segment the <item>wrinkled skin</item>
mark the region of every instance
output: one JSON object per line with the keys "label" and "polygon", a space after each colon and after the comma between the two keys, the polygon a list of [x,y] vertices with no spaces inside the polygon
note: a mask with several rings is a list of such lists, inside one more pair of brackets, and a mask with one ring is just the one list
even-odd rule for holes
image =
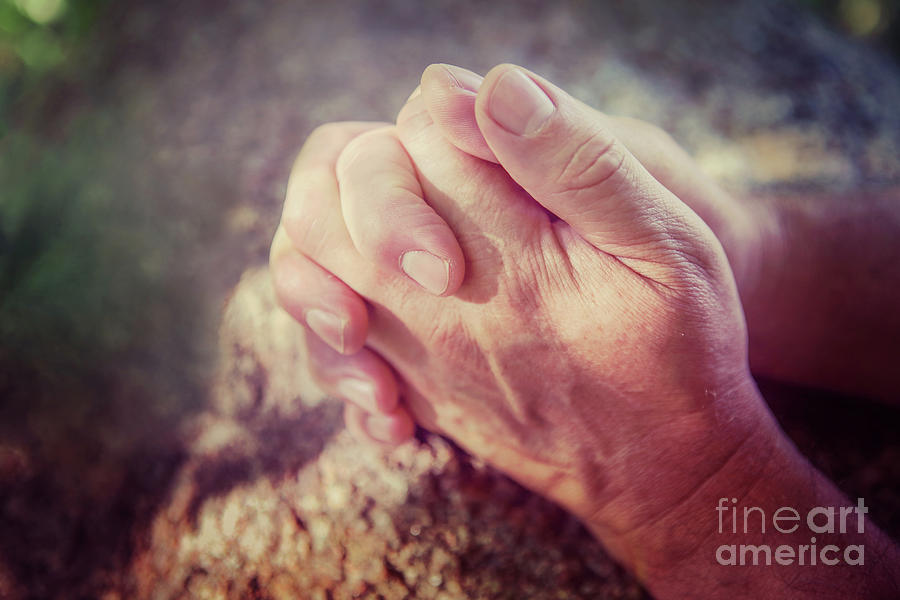
{"label": "wrinkled skin", "polygon": [[[503,166],[471,156],[449,142],[428,113],[423,96],[418,94],[402,110],[396,128],[373,129],[347,142],[335,165],[341,192],[354,186],[344,183],[374,155],[401,144],[392,161],[410,160],[418,178],[399,187],[422,196],[455,234],[465,259],[465,277],[453,297],[427,296],[407,278],[360,255],[333,197],[297,194],[300,183],[292,180],[282,228],[294,247],[369,301],[367,347],[391,363],[403,381],[402,397],[417,423],[448,436],[534,490],[552,498],[607,532],[608,543],[663,515],[719,469],[768,417],[748,373],[744,322],[731,269],[718,239],[695,212],[655,180],[608,128],[598,128],[580,151],[549,172],[529,168],[516,153],[516,140],[503,140],[494,150]],[[568,111],[591,111],[540,79],[543,88]],[[480,126],[488,118],[486,106],[475,106]],[[501,74],[487,77],[485,85],[495,85]]]}
{"label": "wrinkled skin", "polygon": [[853,504],[802,456],[774,422],[748,373],[748,341],[736,285],[751,323],[751,358],[757,372],[893,398],[897,384],[890,377],[896,328],[886,319],[896,302],[883,280],[898,280],[882,259],[896,238],[896,209],[890,193],[861,211],[842,200],[831,204],[737,201],[705,177],[668,135],[643,122],[596,113],[536,75],[504,64],[483,78],[455,66],[431,65],[393,127],[375,123],[332,123],[313,132],[296,161],[270,261],[277,296],[284,309],[306,325],[310,371],[326,391],[344,400],[346,425],[356,436],[390,444],[411,438],[414,422],[443,433],[521,482],[573,511],[609,550],[659,598],[896,597],[899,586],[897,548],[871,521],[864,531],[817,535],[819,546],[857,544],[867,547],[866,566],[823,564],[749,571],[720,565],[713,558],[722,544],[809,544],[808,531],[718,531],[710,515],[726,499],[773,514],[782,507],[849,507]]}

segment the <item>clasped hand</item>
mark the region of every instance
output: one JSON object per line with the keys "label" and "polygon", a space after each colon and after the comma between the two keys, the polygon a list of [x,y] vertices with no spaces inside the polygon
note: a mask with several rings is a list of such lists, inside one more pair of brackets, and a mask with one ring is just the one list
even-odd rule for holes
{"label": "clasped hand", "polygon": [[741,207],[699,173],[681,149],[657,129],[639,121],[614,118],[587,107],[541,77],[513,65],[498,65],[484,78],[455,67],[433,65],[399,114],[396,125],[339,122],[313,132],[296,162],[270,260],[280,304],[315,334],[307,336],[313,371],[326,389],[345,400],[347,425],[357,433],[395,444],[411,435],[413,423],[447,436],[533,490],[558,502],[586,521],[616,555],[626,554],[646,525],[663,517],[712,476],[750,439],[772,435],[769,414],[749,374],[746,330],[734,278],[753,251],[753,231],[739,228]]}

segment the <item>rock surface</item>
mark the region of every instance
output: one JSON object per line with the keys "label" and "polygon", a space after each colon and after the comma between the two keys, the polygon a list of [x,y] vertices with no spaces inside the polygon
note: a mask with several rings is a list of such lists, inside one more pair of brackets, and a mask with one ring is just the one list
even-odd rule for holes
{"label": "rock surface", "polygon": [[194,424],[196,433],[168,504],[160,508],[149,530],[148,547],[134,560],[135,598],[214,597],[444,599],[485,598],[643,598],[641,588],[616,566],[573,518],[483,465],[473,462],[441,437],[429,435],[390,451],[356,443],[342,428],[339,406],[296,378],[303,361],[300,330],[275,304],[266,271],[246,274],[227,308],[223,331],[224,369],[213,405]]}
{"label": "rock surface", "polygon": [[[320,122],[349,119],[391,120],[429,62],[451,62],[482,71],[503,60],[526,64],[600,109],[655,121],[691,150],[707,170],[733,187],[838,190],[900,181],[900,78],[895,64],[832,32],[789,3],[758,0],[731,2],[434,2],[386,1],[133,1],[118,3],[103,29],[109,56],[69,82],[67,103],[47,105],[48,130],[66,131],[69,123],[99,117],[107,124],[87,143],[125,149],[119,175],[128,185],[123,200],[149,204],[178,237],[180,269],[209,300],[206,316],[214,315],[247,269],[225,312],[219,340],[222,356],[205,394],[174,384],[154,394],[176,398],[164,415],[138,409],[134,387],[105,387],[76,412],[60,397],[37,400],[0,436],[0,598],[634,598],[644,594],[572,519],[433,435],[388,453],[357,445],[342,430],[339,407],[324,398],[305,376],[297,327],[274,307],[267,277],[259,270],[278,217],[289,165],[306,135]],[[871,516],[895,536],[900,532],[900,418],[895,410],[768,384],[764,390],[791,436],[848,494],[866,497]],[[208,336],[192,313],[173,325],[181,336]]]}
{"label": "rock surface", "polygon": [[[221,371],[211,406],[188,428],[189,447],[167,503],[159,508],[131,566],[127,598],[371,598],[400,599],[533,598],[646,598],[641,587],[615,564],[575,519],[434,435],[422,433],[418,439],[391,451],[357,443],[342,428],[339,403],[327,398],[304,376],[303,330],[276,306],[267,271],[251,270],[244,275],[223,315]],[[866,498],[878,523],[900,532],[900,443],[896,412],[825,397],[818,393],[768,385],[763,387],[793,439],[849,492]],[[856,413],[837,422],[830,410]]]}

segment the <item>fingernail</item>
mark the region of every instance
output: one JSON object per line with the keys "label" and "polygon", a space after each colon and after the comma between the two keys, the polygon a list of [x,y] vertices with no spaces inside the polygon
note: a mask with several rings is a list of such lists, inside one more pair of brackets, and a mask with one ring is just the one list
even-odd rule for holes
{"label": "fingernail", "polygon": [[347,323],[347,319],[342,319],[336,315],[327,311],[319,309],[312,309],[307,312],[306,317],[307,325],[323,340],[339,352],[344,352],[344,330]]}
{"label": "fingernail", "polygon": [[339,382],[336,388],[336,393],[342,398],[352,402],[364,410],[371,412],[375,412],[378,410],[376,400],[375,388],[372,382],[359,379],[344,379]]}
{"label": "fingernail", "polygon": [[367,415],[365,422],[366,429],[370,436],[375,439],[382,442],[389,443],[393,441],[392,421],[391,417],[375,414]]}
{"label": "fingernail", "polygon": [[464,90],[477,93],[484,78],[479,75],[471,71],[453,65],[445,64],[439,65],[444,68],[455,86]]}
{"label": "fingernail", "polygon": [[493,119],[510,132],[519,135],[528,135],[537,131],[555,111],[555,106],[542,89],[519,69],[513,68],[504,73],[491,92],[489,111]]}
{"label": "fingernail", "polygon": [[449,284],[449,261],[444,260],[426,251],[417,250],[404,253],[401,258],[401,268],[407,275],[421,286],[433,294],[440,295],[445,292]]}

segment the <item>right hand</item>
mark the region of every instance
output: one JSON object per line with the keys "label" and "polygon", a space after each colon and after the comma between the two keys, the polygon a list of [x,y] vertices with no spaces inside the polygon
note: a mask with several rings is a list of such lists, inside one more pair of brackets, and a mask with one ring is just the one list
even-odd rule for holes
{"label": "right hand", "polygon": [[[294,166],[285,214],[295,205],[304,205],[306,195],[338,196],[340,190],[368,185],[369,206],[342,206],[344,220],[358,250],[378,268],[388,272],[402,270],[405,251],[424,251],[441,259],[445,271],[424,260],[416,280],[424,293],[446,296],[454,294],[463,280],[465,262],[454,235],[441,218],[425,203],[415,188],[413,167],[396,148],[385,148],[382,154],[373,153],[367,173],[346,173],[340,182],[335,167],[339,154],[353,138],[388,124],[337,123],[320,127],[309,137]],[[272,243],[270,265],[280,305],[312,332],[307,337],[311,373],[325,391],[348,402],[345,415],[348,428],[358,436],[385,443],[400,443],[413,434],[412,420],[398,399],[399,384],[390,366],[374,352],[363,347],[369,330],[364,300],[334,276],[294,250],[281,224]],[[722,243],[741,292],[752,285],[754,260],[759,250],[762,214],[739,202],[704,175],[694,161],[667,133],[655,126],[633,118],[611,117],[608,122],[612,132],[659,182],[687,204],[707,223]],[[497,162],[475,122],[475,97],[482,78],[473,72],[447,65],[431,65],[423,74],[420,90],[431,117],[447,139],[459,149],[489,162]],[[428,259],[424,253],[418,252],[410,256]]]}
{"label": "right hand", "polygon": [[[669,538],[649,525],[667,516],[744,447],[763,456],[779,436],[748,372],[744,323],[730,267],[719,243],[704,222],[669,190],[662,186],[611,132],[606,116],[581,104],[550,83],[507,64],[492,70],[476,102],[477,122],[501,164],[489,164],[457,149],[437,130],[422,97],[409,101],[396,128],[365,133],[348,144],[335,165],[341,197],[302,195],[293,176],[282,224],[296,250],[340,277],[371,302],[371,345],[390,361],[407,383],[404,397],[422,426],[442,433],[528,487],[562,504],[590,525],[614,553],[631,563],[642,560],[632,552],[671,562],[670,553],[645,553]],[[392,165],[415,165],[414,176],[391,170],[398,197],[439,212],[456,232],[468,262],[465,284],[453,298],[428,297],[392,264],[378,265],[362,250],[364,240],[346,216],[363,205],[377,214],[382,200],[371,188],[384,174],[371,169],[387,156]],[[755,474],[741,468],[728,474],[728,486],[736,487]],[[677,541],[688,551],[694,542],[682,539]]]}

